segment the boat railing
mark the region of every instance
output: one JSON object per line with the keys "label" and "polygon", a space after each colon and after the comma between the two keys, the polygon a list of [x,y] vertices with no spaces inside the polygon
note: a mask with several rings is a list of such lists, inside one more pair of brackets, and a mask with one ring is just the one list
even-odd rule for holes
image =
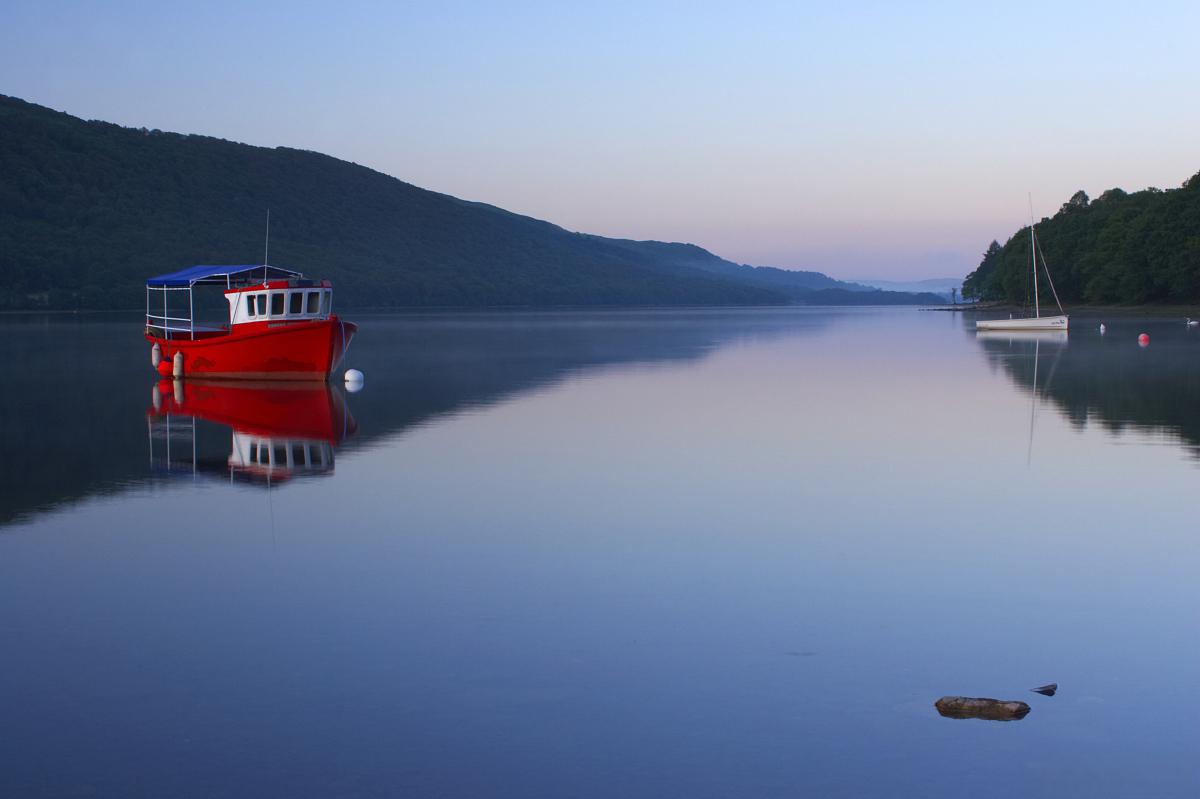
{"label": "boat railing", "polygon": [[[146,288],[146,327],[163,330],[163,338],[172,339],[171,333],[186,333],[189,339],[194,339],[195,333],[194,313],[192,287],[148,286]],[[186,291],[188,296],[188,317],[171,316],[168,309],[168,291]],[[152,313],[151,308],[151,291],[162,292],[162,314]],[[184,323],[177,325],[171,322]]]}

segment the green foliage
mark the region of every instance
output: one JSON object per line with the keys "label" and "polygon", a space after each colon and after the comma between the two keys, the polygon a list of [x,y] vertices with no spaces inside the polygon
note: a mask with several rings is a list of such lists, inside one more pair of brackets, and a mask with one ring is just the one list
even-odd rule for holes
{"label": "green foliage", "polygon": [[[1115,304],[1200,303],[1200,174],[1189,178],[1180,189],[1164,190],[1152,188],[1130,194],[1114,187],[1090,202],[1083,192],[1076,193],[1055,216],[1037,223],[1038,244],[1049,265],[1058,294],[1064,303]],[[979,266],[964,283],[964,298],[1025,303],[1031,292],[1031,257],[1028,227],[1015,233],[1001,249],[994,241]],[[1040,280],[1041,302],[1049,300],[1048,287]]]}
{"label": "green foliage", "polygon": [[998,242],[993,240],[984,254],[979,267],[965,279],[962,290],[964,299],[971,300],[988,299],[999,290],[993,283],[998,280],[997,268],[999,264],[1002,248]]}
{"label": "green foliage", "polygon": [[1078,191],[1061,207],[1060,212],[1066,212],[1078,208],[1086,208],[1090,201],[1086,193],[1082,190]]}

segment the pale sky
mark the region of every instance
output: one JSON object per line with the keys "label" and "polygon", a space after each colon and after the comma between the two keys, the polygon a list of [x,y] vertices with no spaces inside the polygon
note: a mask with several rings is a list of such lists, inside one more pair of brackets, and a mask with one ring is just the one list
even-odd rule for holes
{"label": "pale sky", "polygon": [[32,2],[7,0],[0,9],[0,91],[85,118],[313,150],[357,162],[420,186],[542,218],[567,228],[612,236],[693,242],[738,262],[817,270],[842,278],[912,279],[966,274],[992,238],[1004,239],[1028,220],[1027,192],[1039,217],[1052,214],[1076,189],[1174,187],[1200,169],[1200,46],[1200,4],[1194,3],[598,3],[308,3]]}

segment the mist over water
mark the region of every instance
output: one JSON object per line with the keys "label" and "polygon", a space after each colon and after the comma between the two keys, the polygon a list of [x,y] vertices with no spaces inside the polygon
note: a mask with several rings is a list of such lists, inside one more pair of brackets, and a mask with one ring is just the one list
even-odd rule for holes
{"label": "mist over water", "polygon": [[[1197,683],[1195,490],[1200,474],[1200,335],[1173,318],[1096,320],[1073,316],[1068,340],[976,336],[971,321],[955,314],[899,309],[793,309],[364,315],[348,363],[366,374],[365,390],[276,395],[156,384],[137,317],[7,318],[0,321],[0,349],[20,377],[0,390],[0,632],[0,699],[11,734],[0,737],[0,794],[134,796],[962,796],[1180,796],[1194,796]],[[1009,723],[940,718],[932,703],[947,693],[1026,700],[1031,714]],[[1061,687],[1052,699],[1027,690],[1052,681]],[[210,416],[220,401],[238,418]]]}

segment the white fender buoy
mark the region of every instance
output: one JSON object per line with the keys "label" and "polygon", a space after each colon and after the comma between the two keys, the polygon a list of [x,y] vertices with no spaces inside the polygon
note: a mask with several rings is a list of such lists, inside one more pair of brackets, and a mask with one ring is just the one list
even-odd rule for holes
{"label": "white fender buoy", "polygon": [[1102,322],[1099,326],[1099,331],[1101,335],[1105,334],[1107,329],[1105,324]]}
{"label": "white fender buoy", "polygon": [[162,404],[162,399],[161,390],[156,382],[152,389],[152,404],[155,412],[161,412]]}
{"label": "white fender buoy", "polygon": [[151,362],[153,367],[157,369],[162,358],[162,352],[160,344],[156,342],[153,346],[151,352]]}
{"label": "white fender buoy", "polygon": [[362,389],[364,381],[364,376],[362,372],[356,369],[349,369],[345,371],[344,379],[346,388],[349,393],[356,393]]}
{"label": "white fender buoy", "polygon": [[180,379],[173,379],[173,396],[177,412],[180,407],[184,404],[185,397],[184,390],[184,381]]}
{"label": "white fender buoy", "polygon": [[174,356],[172,363],[172,377],[176,379],[181,379],[184,375],[184,357],[182,351],[177,351]]}

